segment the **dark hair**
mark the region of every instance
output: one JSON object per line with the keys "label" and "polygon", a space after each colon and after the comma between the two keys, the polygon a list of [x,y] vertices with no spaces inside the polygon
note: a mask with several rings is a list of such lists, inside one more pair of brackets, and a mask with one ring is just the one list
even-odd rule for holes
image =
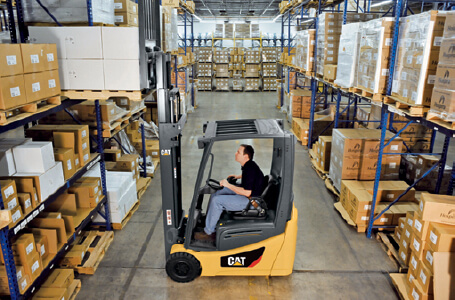
{"label": "dark hair", "polygon": [[244,148],[243,152],[244,156],[245,154],[248,155],[249,159],[252,160],[253,160],[254,154],[254,150],[252,146],[250,145],[244,144],[239,145],[242,146]]}

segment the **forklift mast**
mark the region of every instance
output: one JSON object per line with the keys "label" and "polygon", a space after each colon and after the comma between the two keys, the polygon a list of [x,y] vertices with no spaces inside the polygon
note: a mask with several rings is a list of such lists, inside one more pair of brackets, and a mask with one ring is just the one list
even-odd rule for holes
{"label": "forklift mast", "polygon": [[182,204],[181,156],[181,141],[182,131],[186,121],[186,114],[180,112],[180,97],[178,88],[172,88],[171,81],[170,55],[162,52],[155,52],[157,89],[158,120],[159,124],[160,171],[161,175],[162,204],[163,216],[164,238],[166,259],[169,257],[171,248],[178,240],[178,229],[180,228],[183,215]]}

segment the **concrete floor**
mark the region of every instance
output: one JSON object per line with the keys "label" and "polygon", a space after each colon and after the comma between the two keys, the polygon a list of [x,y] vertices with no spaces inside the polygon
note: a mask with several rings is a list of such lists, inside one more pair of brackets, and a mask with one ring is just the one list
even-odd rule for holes
{"label": "concrete floor", "polygon": [[[139,209],[123,231],[115,231],[115,239],[94,276],[82,276],[82,288],[78,299],[398,299],[387,273],[398,270],[375,239],[370,240],[347,225],[333,208],[334,199],[312,169],[307,152],[300,143],[296,147],[296,158],[294,180],[295,205],[299,211],[299,229],[293,275],[286,277],[202,277],[185,284],[177,283],[168,278],[164,269],[165,264],[161,212],[161,189],[159,172],[143,197]],[[188,210],[194,188],[195,178],[202,152],[197,149],[197,136],[202,135],[202,123],[208,120],[246,118],[285,118],[276,108],[276,93],[226,93],[206,92],[198,94],[198,109],[189,115],[184,131],[182,155],[183,169],[183,208]],[[239,165],[234,161],[234,153],[238,145],[227,145],[218,149],[221,155],[215,154],[215,167],[213,178],[222,178],[232,173],[240,173]],[[263,144],[255,144],[258,163],[266,173],[269,164],[266,140]],[[228,168],[220,162],[229,162]]]}

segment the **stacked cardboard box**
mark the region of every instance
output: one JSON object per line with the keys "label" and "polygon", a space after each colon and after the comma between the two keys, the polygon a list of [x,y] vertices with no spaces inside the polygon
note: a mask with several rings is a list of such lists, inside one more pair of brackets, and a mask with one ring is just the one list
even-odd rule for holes
{"label": "stacked cardboard box", "polygon": [[315,30],[311,29],[309,30],[302,31],[302,45],[301,49],[299,49],[295,50],[300,52],[296,54],[298,55],[299,58],[300,56],[300,63],[298,66],[307,72],[313,72],[314,70],[314,60],[315,38]]}
{"label": "stacked cardboard box", "polygon": [[199,77],[198,88],[198,89],[203,91],[207,90],[211,91],[212,89],[212,78],[210,77]]}
{"label": "stacked cardboard box", "polygon": [[352,87],[356,84],[357,80],[357,73],[359,53],[359,48],[362,25],[364,23],[354,23],[350,24],[342,25],[342,30],[338,54],[338,65],[336,78],[335,83],[340,86],[346,88]]}
{"label": "stacked cardboard box", "polygon": [[[334,129],[333,134],[330,167],[330,176],[336,188],[340,190],[342,180],[374,180],[376,172],[376,167],[378,156],[381,130],[357,129]],[[385,149],[384,152],[389,153],[397,153],[397,155],[388,155],[383,157],[381,179],[386,180],[393,180],[398,179],[403,143],[399,138],[395,138]],[[389,141],[393,136],[392,132],[387,132],[385,140]]]}
{"label": "stacked cardboard box", "polygon": [[455,69],[455,57],[453,54],[453,50],[455,46],[455,14],[452,12],[447,13],[442,42],[439,55],[439,61],[437,67],[435,82],[431,100],[431,107],[427,119],[439,119],[450,122],[455,122],[455,111],[454,107],[455,99],[454,95],[455,87],[454,71]]}
{"label": "stacked cardboard box", "polygon": [[229,89],[229,78],[218,78],[218,76],[215,80],[215,86],[216,90],[224,91],[228,91]]}
{"label": "stacked cardboard box", "polygon": [[259,24],[251,24],[251,38],[260,38]]}
{"label": "stacked cardboard box", "polygon": [[74,293],[78,285],[80,285],[80,281],[74,278],[74,269],[55,269],[49,276],[47,280],[42,284],[40,288],[35,294],[35,298],[40,299],[53,298],[53,297],[61,299],[70,299]]}
{"label": "stacked cardboard box", "polygon": [[395,231],[400,241],[399,256],[409,267],[406,279],[407,290],[409,299],[451,299],[451,294],[453,294],[453,285],[451,282],[452,274],[447,270],[447,266],[453,265],[455,258],[455,249],[454,245],[455,237],[455,223],[451,213],[455,208],[453,196],[435,195],[423,193],[417,211],[408,213],[405,218],[399,219],[400,225]]}
{"label": "stacked cardboard box", "polygon": [[[76,23],[87,24],[87,2],[71,1],[54,1],[50,3],[46,3],[46,7],[49,12],[49,14],[40,6],[38,2],[31,0],[23,1],[24,21],[30,23],[46,23],[55,24],[54,20],[51,17],[52,14],[60,23]],[[90,8],[92,13],[94,23],[101,23],[114,25],[114,0],[106,0],[102,1],[92,1]]]}
{"label": "stacked cardboard box", "polygon": [[258,64],[247,64],[245,67],[245,72],[244,76],[246,77],[250,77],[257,78],[259,77],[260,65]]}
{"label": "stacked cardboard box", "polygon": [[263,77],[271,77],[276,78],[277,74],[277,64],[275,63],[263,63],[262,66],[262,73]]}
{"label": "stacked cardboard box", "polygon": [[244,67],[244,63],[243,59],[244,57],[244,53],[243,49],[239,48],[232,48],[230,52],[230,60],[229,69],[231,72],[231,77],[238,77],[233,75],[239,75],[240,77],[243,75]]}
{"label": "stacked cardboard box", "polygon": [[[10,210],[12,218],[12,224],[9,226],[12,227],[19,223],[23,219],[24,215],[24,211],[20,204],[15,180],[9,179],[0,180],[2,197],[5,209]],[[33,201],[33,207],[36,207],[36,203],[37,202]]]}
{"label": "stacked cardboard box", "polygon": [[[140,90],[139,61],[139,43],[138,28],[102,27],[38,27],[29,27],[30,40],[35,43],[50,43],[57,44],[58,59],[61,87],[65,90]],[[87,40],[91,41],[90,47],[86,46]],[[73,40],[69,44],[67,40]]]}
{"label": "stacked cardboard box", "polygon": [[133,154],[126,154],[121,156],[119,157],[121,158],[117,158],[115,162],[106,162],[106,170],[111,171],[123,172],[127,172],[132,173],[133,179],[137,181],[140,177],[139,162],[139,155]]}
{"label": "stacked cardboard box", "polygon": [[161,47],[163,51],[167,52],[178,51],[178,24],[177,9],[169,6],[161,6],[162,18],[162,32],[161,36],[162,40],[161,43],[162,47]]}
{"label": "stacked cardboard box", "polygon": [[223,38],[223,24],[217,24],[216,23],[215,28],[214,38]]}
{"label": "stacked cardboard box", "polygon": [[388,75],[389,74],[390,52],[393,37],[392,30],[394,22],[393,18],[388,17],[369,21],[364,23],[361,30],[361,36],[359,54],[359,62],[357,82],[358,87],[375,94],[382,94],[386,92]]}
{"label": "stacked cardboard box", "polygon": [[260,79],[258,78],[245,78],[245,90],[248,91],[259,91],[260,85]]}
{"label": "stacked cardboard box", "polygon": [[243,89],[243,81],[244,81],[241,77],[241,75],[234,75],[234,78],[232,80],[232,89],[235,91],[242,91]]}
{"label": "stacked cardboard box", "polygon": [[310,118],[311,106],[311,94],[312,94],[310,90],[303,90],[298,89],[294,90],[291,90],[290,95],[290,100],[292,113],[292,117],[301,118],[307,119]]}
{"label": "stacked cardboard box", "polygon": [[118,25],[130,27],[139,27],[138,14],[138,4],[130,0],[114,0],[115,18],[115,24]]}
{"label": "stacked cardboard box", "polygon": [[0,55],[2,59],[0,65],[0,109],[7,109],[59,95],[61,91],[60,86],[56,45],[48,44],[0,44]]}
{"label": "stacked cardboard box", "polygon": [[235,38],[250,38],[250,24],[246,23],[242,24],[235,24]]}
{"label": "stacked cardboard box", "polygon": [[245,51],[245,63],[248,64],[257,64],[261,63],[261,50],[259,49],[252,49],[254,50],[249,50]]}
{"label": "stacked cardboard box", "polygon": [[229,65],[227,64],[217,64],[214,66],[216,74],[215,72],[215,74],[216,78],[229,77]]}
{"label": "stacked cardboard box", "polygon": [[198,78],[203,77],[212,77],[212,64],[210,63],[198,63]]}
{"label": "stacked cardboard box", "polygon": [[198,62],[212,62],[212,50],[211,48],[207,48],[199,47],[197,50],[196,54],[196,58]]}
{"label": "stacked cardboard box", "polygon": [[396,61],[393,79],[392,95],[397,97],[401,100],[414,104],[428,106],[431,104],[431,96],[435,80],[437,64],[445,20],[445,15],[440,14],[436,11],[429,11],[423,13],[406,17],[400,25],[400,36]]}
{"label": "stacked cardboard box", "polygon": [[329,171],[330,163],[331,146],[332,142],[332,137],[330,136],[319,136],[318,141],[312,145],[316,145],[313,150],[314,152],[316,162],[319,167],[323,170],[327,172]]}
{"label": "stacked cardboard box", "polygon": [[262,61],[265,62],[277,62],[278,56],[278,52],[277,48],[273,47],[264,47],[262,51]]}
{"label": "stacked cardboard box", "polygon": [[[400,173],[400,177],[404,180],[410,184],[413,184],[435,165],[439,163],[439,158],[431,155],[407,155],[403,157]],[[415,185],[416,190],[432,192],[433,193],[435,189],[439,171],[439,167],[437,165],[426,177],[422,179]],[[441,185],[440,193],[445,194],[449,186],[451,175],[452,168],[446,165],[444,169],[443,174]]]}
{"label": "stacked cardboard box", "polygon": [[342,14],[338,13],[324,13],[319,16],[318,22],[319,30],[318,34],[317,51],[317,74],[324,75],[324,66],[327,64],[336,64],[338,60],[338,52],[340,36],[341,32],[342,21]]}
{"label": "stacked cardboard box", "polygon": [[234,24],[230,23],[225,23],[224,26],[224,30],[225,38],[234,38]]}
{"label": "stacked cardboard box", "polygon": [[275,91],[277,88],[276,79],[274,78],[270,78],[264,77],[263,80],[263,90],[266,91]]}
{"label": "stacked cardboard box", "polygon": [[[352,220],[359,226],[366,226],[369,222],[373,200],[373,195],[374,181],[364,181],[342,180],[340,194],[340,201]],[[400,198],[399,202],[394,205],[388,210],[378,219],[374,223],[374,225],[399,225],[399,218],[405,217],[408,211],[416,211],[419,205],[415,203],[415,190],[411,189]],[[380,181],[379,185],[377,198],[375,204],[375,213],[381,212],[393,201],[406,191],[409,187],[405,182],[399,181]]]}
{"label": "stacked cardboard box", "polygon": [[[324,114],[326,112],[320,112],[315,114],[313,126],[313,136],[319,136],[323,134],[326,135],[331,135],[333,126],[333,116]],[[301,141],[303,145],[308,145],[309,127],[309,119],[292,118],[292,129],[294,133]]]}

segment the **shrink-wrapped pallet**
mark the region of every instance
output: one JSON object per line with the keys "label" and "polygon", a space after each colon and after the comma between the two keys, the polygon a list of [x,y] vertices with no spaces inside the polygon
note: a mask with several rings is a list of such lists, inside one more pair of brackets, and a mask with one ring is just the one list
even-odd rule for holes
{"label": "shrink-wrapped pallet", "polygon": [[340,86],[344,88],[349,88],[354,86],[357,80],[357,73],[359,52],[360,36],[361,35],[360,31],[363,23],[353,23],[349,24],[343,25],[338,54],[338,65],[336,78],[335,83]]}
{"label": "shrink-wrapped pallet", "polygon": [[178,26],[177,9],[167,6],[161,6],[162,16],[162,48],[164,52],[178,51]]}

